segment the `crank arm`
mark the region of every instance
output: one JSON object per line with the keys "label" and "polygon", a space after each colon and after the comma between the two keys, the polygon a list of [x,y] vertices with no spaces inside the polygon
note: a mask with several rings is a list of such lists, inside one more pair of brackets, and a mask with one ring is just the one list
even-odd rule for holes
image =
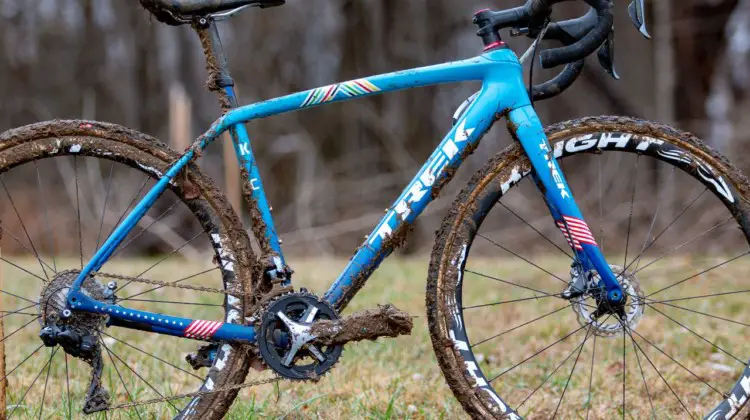
{"label": "crank arm", "polygon": [[413,327],[413,317],[390,304],[380,306],[376,309],[364,310],[335,321],[325,320],[316,321],[311,327],[311,334],[315,337],[311,342],[327,346],[338,345],[365,340],[375,341],[380,337],[396,337],[402,335],[409,335]]}

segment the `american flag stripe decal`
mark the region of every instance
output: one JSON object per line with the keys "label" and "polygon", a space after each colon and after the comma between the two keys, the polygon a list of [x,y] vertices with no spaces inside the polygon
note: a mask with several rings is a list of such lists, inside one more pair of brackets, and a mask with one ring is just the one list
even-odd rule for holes
{"label": "american flag stripe decal", "polygon": [[577,218],[567,216],[563,216],[564,221],[560,220],[556,222],[557,226],[559,227],[570,246],[579,251],[583,249],[581,244],[586,244],[596,246],[598,246],[586,223],[582,220]]}
{"label": "american flag stripe decal", "polygon": [[223,324],[222,322],[199,320],[194,320],[184,331],[185,337],[192,338],[203,339],[207,339],[213,336],[215,333]]}

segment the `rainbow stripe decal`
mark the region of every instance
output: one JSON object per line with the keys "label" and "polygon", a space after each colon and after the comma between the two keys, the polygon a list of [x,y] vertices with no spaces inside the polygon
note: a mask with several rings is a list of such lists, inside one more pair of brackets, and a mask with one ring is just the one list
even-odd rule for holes
{"label": "rainbow stripe decal", "polygon": [[339,93],[347,97],[355,97],[369,94],[381,91],[382,90],[366,79],[355,80],[327,86],[311,90],[303,103],[300,107],[307,107],[333,101]]}
{"label": "rainbow stripe decal", "polygon": [[189,338],[204,339],[208,339],[212,337],[215,333],[223,324],[222,322],[209,321],[201,320],[194,320],[184,331],[185,337]]}

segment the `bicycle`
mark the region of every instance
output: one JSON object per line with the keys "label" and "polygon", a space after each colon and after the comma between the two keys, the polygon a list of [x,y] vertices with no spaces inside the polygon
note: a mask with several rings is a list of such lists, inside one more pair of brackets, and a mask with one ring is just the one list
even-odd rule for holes
{"label": "bicycle", "polygon": [[[3,236],[25,250],[42,271],[0,256],[22,280],[0,291],[18,305],[2,311],[7,324],[23,315],[25,322],[2,339],[25,337],[29,325],[40,325],[39,347],[20,341],[9,354],[10,414],[73,416],[73,395],[84,396],[83,413],[119,409],[141,418],[140,405],[158,403],[161,411],[150,414],[178,418],[223,418],[241,388],[283,379],[314,380],[333,369],[346,342],[398,335],[411,331],[411,319],[391,306],[341,319],[340,314],[386,257],[399,247],[411,226],[498,119],[505,118],[515,141],[510,147],[489,160],[458,196],[438,232],[427,276],[428,324],[438,362],[453,393],[467,413],[476,418],[519,418],[523,412],[530,417],[606,417],[611,410],[623,417],[693,417],[708,412],[706,419],[735,417],[749,397],[750,369],[747,359],[734,356],[743,345],[730,338],[748,325],[734,318],[746,289],[695,290],[695,280],[748,255],[748,251],[717,263],[718,255],[691,253],[681,266],[709,261],[709,267],[673,282],[639,273],[724,232],[740,236],[720,241],[733,248],[748,244],[748,182],[729,161],[693,136],[656,123],[622,117],[596,117],[561,123],[544,130],[531,102],[557,95],[572,85],[583,69],[583,59],[598,51],[600,62],[613,75],[612,1],[585,0],[591,10],[579,19],[551,24],[552,6],[560,0],[529,0],[526,6],[495,12],[484,9],[473,16],[484,46],[481,56],[437,65],[338,83],[239,108],[215,23],[250,7],[272,7],[284,4],[283,0],[140,0],[161,22],[192,25],[200,37],[209,68],[209,88],[218,93],[224,115],[184,153],[178,153],[150,137],[113,124],[89,121],[50,121],[10,130],[0,135],[0,182],[7,194],[6,211],[18,218],[18,227],[3,221]],[[453,127],[383,218],[357,250],[344,270],[322,298],[291,286],[292,271],[286,263],[244,123],[283,113],[399,90],[451,82],[482,81],[482,88],[456,111]],[[635,160],[623,265],[610,264],[574,199],[559,161],[614,157]],[[663,229],[655,229],[661,206],[649,217],[650,228],[636,255],[628,261],[640,161],[646,159],[650,168],[664,163],[668,168],[660,182],[697,181],[698,194]],[[250,209],[254,242],[222,193],[194,162],[203,150],[226,132],[230,132],[244,179],[243,191]],[[562,278],[479,231],[491,211],[503,208],[509,212],[505,220],[519,220],[565,255],[569,278]],[[198,233],[153,264],[118,263],[116,258],[179,206],[182,216],[191,216]],[[553,281],[552,288],[537,278],[521,283],[482,273],[468,266],[470,250],[490,245],[519,258]],[[51,176],[44,163],[60,162],[56,168],[76,181],[66,192],[75,199],[77,220],[69,220],[71,238],[55,239],[47,216],[54,196],[41,181]],[[529,178],[540,192],[567,251],[502,200]],[[211,249],[217,266],[169,282],[151,278],[158,264],[199,239]],[[704,210],[704,196],[730,213],[714,226],[645,263],[644,258],[673,225],[686,233],[699,223],[681,224],[680,217],[694,208],[713,221],[716,211]],[[520,62],[535,56],[541,39],[557,40],[566,45],[540,53],[543,67],[566,67],[552,80],[526,90]],[[18,177],[37,189],[41,210],[26,212],[29,204],[12,198],[6,179],[24,166],[29,173]],[[488,310],[507,304],[520,304],[501,314],[512,326],[499,333],[470,336],[470,323],[494,323],[497,318]],[[484,344],[512,336],[511,367],[486,358]],[[108,212],[113,186],[141,185],[118,218]],[[499,36],[503,28],[537,40],[520,61]],[[68,356],[91,365],[88,387],[74,384],[71,392]],[[277,376],[245,383],[251,362],[261,360]],[[65,383],[56,399],[47,386],[52,372],[63,378],[62,364],[53,366],[55,355],[62,349]],[[144,353],[152,364],[135,369],[111,349]],[[55,259],[55,243],[79,247],[80,262]],[[656,320],[678,324],[681,332],[655,338],[642,328],[656,329]],[[28,364],[46,346],[50,357],[36,375],[23,375]],[[186,358],[196,373],[170,361],[196,341],[206,342]],[[82,233],[81,213],[99,217],[97,234]],[[643,0],[631,4],[631,17],[644,36]],[[592,342],[591,370],[575,372],[587,343]],[[603,238],[604,202],[600,160],[599,161],[599,237]],[[125,367],[146,385],[132,391],[118,366]],[[560,344],[565,356],[538,362],[537,357]],[[705,364],[727,359],[740,366],[717,371]],[[627,389],[627,350],[638,390]],[[651,296],[684,286],[682,294],[659,300]],[[27,396],[47,370],[40,398]],[[80,162],[84,162],[91,185],[80,185]],[[161,392],[143,376],[151,373],[166,387]],[[175,304],[183,316],[164,315],[163,307]],[[80,193],[92,190],[96,209],[94,211]],[[113,397],[106,388],[120,382],[125,390]],[[143,298],[168,288],[171,292],[160,300]],[[130,344],[136,338],[160,336],[141,346]],[[560,319],[535,329],[523,329],[542,320]],[[667,359],[675,363],[668,374],[658,368]],[[84,246],[94,244],[92,259],[84,260]],[[593,367],[597,356],[608,364],[604,371]],[[144,183],[120,175],[135,170]],[[712,301],[696,310],[684,302]],[[125,295],[124,289],[133,283],[143,288]],[[157,355],[146,350],[156,346],[170,349]],[[114,226],[109,234],[102,234],[105,219]],[[138,400],[140,393],[153,392],[159,397]],[[174,205],[157,205],[158,200],[173,197]],[[468,280],[488,282],[474,291]],[[561,367],[573,360],[571,371],[557,374]],[[41,281],[42,293],[25,290]],[[36,230],[22,220],[34,215]],[[196,302],[185,302],[185,295],[201,295]],[[104,266],[136,275],[108,273]],[[541,309],[542,315],[526,316],[529,309]],[[561,317],[568,312],[577,322],[564,322]],[[37,232],[43,239],[35,245],[30,235]],[[510,293],[485,287],[509,286]],[[30,408],[27,397],[37,400],[38,408]],[[103,373],[107,359],[114,370]],[[550,301],[563,305],[550,311]],[[697,386],[682,389],[691,379]]]}

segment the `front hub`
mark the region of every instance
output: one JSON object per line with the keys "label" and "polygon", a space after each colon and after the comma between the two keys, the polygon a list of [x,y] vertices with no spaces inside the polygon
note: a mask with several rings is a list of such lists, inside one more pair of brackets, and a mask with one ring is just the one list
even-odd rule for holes
{"label": "front hub", "polygon": [[645,310],[645,295],[638,280],[633,273],[626,271],[623,267],[612,265],[610,267],[615,275],[624,293],[619,304],[610,304],[605,291],[601,288],[601,277],[595,271],[591,275],[586,292],[572,300],[572,306],[577,315],[577,319],[582,326],[591,325],[594,334],[598,336],[611,337],[620,334],[626,325],[629,330],[636,328]]}

